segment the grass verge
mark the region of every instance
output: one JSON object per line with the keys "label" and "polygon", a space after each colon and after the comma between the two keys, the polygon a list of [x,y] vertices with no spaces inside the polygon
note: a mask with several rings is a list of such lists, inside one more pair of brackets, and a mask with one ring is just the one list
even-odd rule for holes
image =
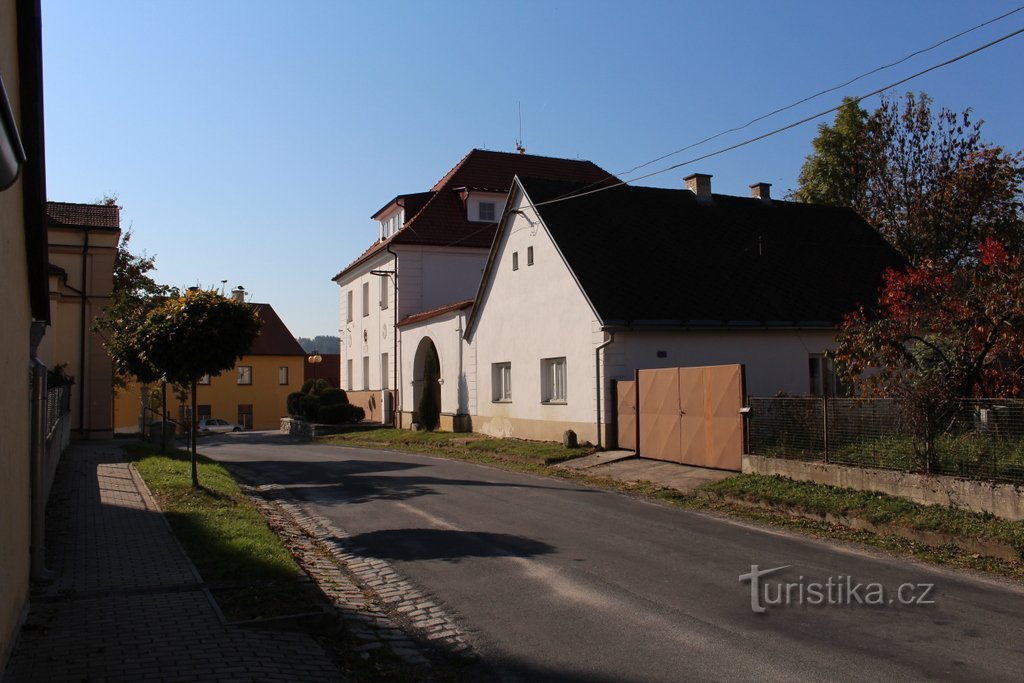
{"label": "grass verge", "polygon": [[319,610],[307,581],[287,549],[231,476],[221,465],[200,456],[198,461],[199,489],[192,489],[188,453],[174,449],[160,455],[158,446],[146,443],[135,443],[124,446],[163,511],[177,537],[209,586],[228,620],[267,618]]}

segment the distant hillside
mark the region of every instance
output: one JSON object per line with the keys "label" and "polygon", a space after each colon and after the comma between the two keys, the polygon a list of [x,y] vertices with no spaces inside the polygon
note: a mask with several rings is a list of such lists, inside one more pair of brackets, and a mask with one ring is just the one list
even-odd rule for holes
{"label": "distant hillside", "polygon": [[321,354],[336,354],[340,353],[340,338],[336,336],[319,335],[311,339],[303,337],[298,337],[297,340],[306,353],[310,353],[317,352]]}

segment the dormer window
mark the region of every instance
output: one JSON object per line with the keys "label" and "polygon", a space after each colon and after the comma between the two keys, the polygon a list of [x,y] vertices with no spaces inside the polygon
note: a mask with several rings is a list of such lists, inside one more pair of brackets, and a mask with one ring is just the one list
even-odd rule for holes
{"label": "dormer window", "polygon": [[495,222],[495,202],[479,202],[479,221],[484,222]]}
{"label": "dormer window", "polygon": [[387,239],[401,229],[403,222],[404,214],[404,210],[399,210],[380,220],[380,240],[382,241]]}

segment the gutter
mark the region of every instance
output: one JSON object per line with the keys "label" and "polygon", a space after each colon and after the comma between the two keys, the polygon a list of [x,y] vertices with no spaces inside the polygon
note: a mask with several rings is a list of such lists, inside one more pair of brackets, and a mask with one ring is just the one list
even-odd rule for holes
{"label": "gutter", "polygon": [[595,347],[595,367],[596,389],[596,417],[597,439],[597,445],[599,449],[603,448],[602,440],[601,421],[602,385],[600,367],[600,354],[602,350],[610,345],[614,342],[614,336],[615,332],[606,330],[609,335],[608,339]]}

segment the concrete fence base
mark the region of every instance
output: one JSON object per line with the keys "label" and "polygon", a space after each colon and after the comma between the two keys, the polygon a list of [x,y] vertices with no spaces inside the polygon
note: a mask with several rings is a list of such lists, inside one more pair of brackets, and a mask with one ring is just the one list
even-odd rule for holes
{"label": "concrete fence base", "polygon": [[793,460],[752,455],[743,455],[742,473],[786,476],[793,479],[840,487],[877,492],[909,499],[922,504],[939,504],[993,515],[1013,521],[1024,520],[1024,489],[1017,485],[971,480],[942,475],[927,475],[888,470]]}

